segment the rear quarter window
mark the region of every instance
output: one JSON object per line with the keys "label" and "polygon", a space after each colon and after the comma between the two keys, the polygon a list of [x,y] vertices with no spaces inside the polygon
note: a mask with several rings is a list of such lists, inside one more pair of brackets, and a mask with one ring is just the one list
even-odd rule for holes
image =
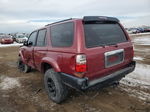
{"label": "rear quarter window", "polygon": [[52,26],[51,25],[50,31],[51,29],[50,33],[51,31],[51,42],[53,47],[68,47],[72,46],[73,42],[74,34],[74,26],[73,22],[70,22],[66,23],[60,24]]}

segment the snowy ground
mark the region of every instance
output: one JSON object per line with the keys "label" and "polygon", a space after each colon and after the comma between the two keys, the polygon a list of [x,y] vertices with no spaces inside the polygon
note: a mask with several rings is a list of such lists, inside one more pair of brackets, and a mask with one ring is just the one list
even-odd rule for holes
{"label": "snowy ground", "polygon": [[[146,90],[150,90],[150,65],[148,64],[143,64],[145,63],[149,63],[150,57],[150,35],[145,35],[147,36],[142,36],[134,38],[132,38],[133,43],[134,41],[135,49],[134,47],[135,52],[136,56],[135,54],[134,60],[137,62],[136,66],[135,71],[129,74],[123,79],[121,80],[121,84],[123,84],[131,87],[135,87],[136,89],[126,88],[121,88],[123,89],[128,92],[129,92],[131,96],[134,96],[139,98],[143,100],[147,100],[147,98],[150,102],[150,93],[148,93],[142,90],[148,89]],[[136,88],[140,88],[138,89]]]}
{"label": "snowy ground", "polygon": [[16,46],[20,46],[24,44],[20,43],[17,43],[15,42],[11,44],[1,44],[0,42],[0,47],[7,47]]}
{"label": "snowy ground", "polygon": [[143,91],[146,90],[150,90],[150,65],[143,64],[139,64],[137,63],[135,70],[135,71],[129,74],[124,78],[120,81],[121,84],[126,85],[130,87],[135,87],[133,88],[124,87],[120,88],[128,92],[130,96],[133,96],[145,101],[150,101],[150,93]]}
{"label": "snowy ground", "polygon": [[143,64],[139,64],[137,63],[135,70],[135,71],[127,75],[121,82],[130,86],[139,86],[147,88],[150,88],[150,65]]}
{"label": "snowy ground", "polygon": [[150,35],[150,32],[144,32],[146,33],[142,33],[132,34],[128,34],[131,36],[143,36]]}
{"label": "snowy ground", "polygon": [[1,81],[0,86],[0,88],[3,90],[7,90],[17,88],[15,87],[20,87],[20,84],[18,78],[13,78],[6,76],[2,75],[0,78],[0,83]]}
{"label": "snowy ground", "polygon": [[150,36],[146,36],[142,37],[137,37],[136,40],[135,38],[133,42],[137,45],[137,44],[140,45],[150,45]]}

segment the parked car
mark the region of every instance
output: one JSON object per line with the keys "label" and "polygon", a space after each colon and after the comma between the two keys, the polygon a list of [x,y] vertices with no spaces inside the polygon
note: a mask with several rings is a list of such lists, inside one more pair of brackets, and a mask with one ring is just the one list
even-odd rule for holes
{"label": "parked car", "polygon": [[144,28],[137,28],[138,32],[139,33],[143,33],[144,32]]}
{"label": "parked car", "polygon": [[1,35],[0,38],[0,43],[3,44],[12,44],[14,42],[11,36],[9,35]]}
{"label": "parked car", "polygon": [[150,32],[150,27],[146,27],[145,29],[144,27],[144,32]]}
{"label": "parked car", "polygon": [[20,34],[18,35],[17,35],[15,40],[17,41],[15,42],[22,43],[28,40],[28,39],[25,35]]}
{"label": "parked car", "polygon": [[96,16],[86,16],[82,19],[70,19],[46,25],[45,27],[36,30],[31,33],[27,42],[25,42],[23,47],[21,47],[19,51],[18,68],[25,73],[29,72],[32,68],[36,69],[44,73],[44,85],[50,99],[57,103],[60,103],[66,99],[68,92],[68,88],[71,87],[80,90],[86,90],[97,85],[102,86],[111,85],[118,82],[129,73],[133,71],[135,67],[135,61],[133,61],[133,57],[134,53],[132,43],[128,35],[123,27],[117,18]]}
{"label": "parked car", "polygon": [[130,34],[134,34],[139,33],[141,32],[136,28],[130,28],[126,31]]}

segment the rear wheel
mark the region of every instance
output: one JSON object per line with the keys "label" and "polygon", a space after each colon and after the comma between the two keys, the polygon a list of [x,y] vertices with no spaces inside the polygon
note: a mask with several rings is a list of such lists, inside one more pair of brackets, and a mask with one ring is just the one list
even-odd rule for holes
{"label": "rear wheel", "polygon": [[48,69],[45,74],[44,76],[44,80],[45,88],[47,92],[50,99],[57,103],[60,103],[65,100],[68,94],[68,87],[67,89],[66,85],[63,84],[60,77],[60,74],[56,72],[52,69]]}
{"label": "rear wheel", "polygon": [[29,65],[24,64],[20,56],[17,63],[17,65],[18,69],[23,72],[26,73],[30,72],[31,71],[31,67],[27,66]]}

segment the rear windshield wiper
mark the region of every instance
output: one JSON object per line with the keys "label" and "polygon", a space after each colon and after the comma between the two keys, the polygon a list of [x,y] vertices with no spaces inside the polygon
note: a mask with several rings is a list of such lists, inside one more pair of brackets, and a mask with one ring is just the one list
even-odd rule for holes
{"label": "rear windshield wiper", "polygon": [[94,47],[105,47],[107,45],[105,44],[96,44],[98,45],[89,46],[89,48]]}
{"label": "rear windshield wiper", "polygon": [[104,47],[109,45],[113,45],[117,46],[117,44],[115,43],[110,43],[106,44],[98,44],[98,46],[100,46]]}

